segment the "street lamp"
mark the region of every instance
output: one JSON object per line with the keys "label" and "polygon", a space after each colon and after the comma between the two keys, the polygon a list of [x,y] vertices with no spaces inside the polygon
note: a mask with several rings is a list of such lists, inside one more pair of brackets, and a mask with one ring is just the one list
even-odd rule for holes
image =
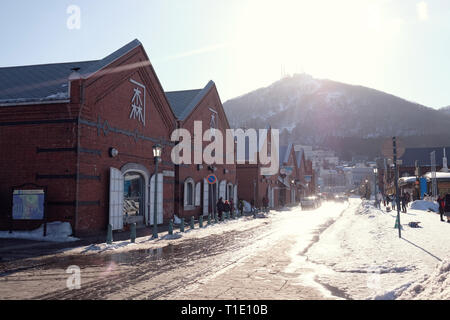
{"label": "street lamp", "polygon": [[153,146],[153,153],[155,164],[155,180],[154,207],[154,213],[153,234],[152,239],[157,239],[158,237],[157,222],[157,195],[158,189],[157,191],[158,185],[158,165],[161,160],[162,147],[158,144],[157,144]]}

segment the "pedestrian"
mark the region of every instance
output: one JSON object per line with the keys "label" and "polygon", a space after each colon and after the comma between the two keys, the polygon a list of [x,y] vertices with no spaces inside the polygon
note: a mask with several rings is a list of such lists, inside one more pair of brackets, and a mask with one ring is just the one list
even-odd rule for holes
{"label": "pedestrian", "polygon": [[407,213],[406,200],[407,202],[406,194],[403,194],[400,199],[401,200],[402,210],[403,213]]}
{"label": "pedestrian", "polygon": [[436,200],[439,206],[440,221],[445,222],[445,220],[443,218],[445,207],[445,200],[444,196],[440,194],[437,200]]}
{"label": "pedestrian", "polygon": [[240,212],[240,215],[243,215],[244,203],[245,202],[241,199],[240,199],[238,204],[238,208]]}
{"label": "pedestrian", "polygon": [[390,197],[391,199],[393,212],[394,211],[396,210],[396,203],[397,199],[395,198],[397,198],[395,194],[394,194]]}
{"label": "pedestrian", "polygon": [[263,208],[264,208],[264,212],[268,212],[268,201],[266,197],[264,196],[262,200]]}
{"label": "pedestrian", "polygon": [[448,224],[449,222],[450,224],[450,194],[446,194],[445,198],[444,215],[446,216]]}
{"label": "pedestrian", "polygon": [[230,204],[228,200],[226,200],[224,204],[224,212],[228,215],[230,214],[231,208]]}
{"label": "pedestrian", "polygon": [[222,215],[224,210],[224,204],[223,199],[224,198],[220,197],[217,203],[217,208],[218,216],[220,220],[222,219]]}

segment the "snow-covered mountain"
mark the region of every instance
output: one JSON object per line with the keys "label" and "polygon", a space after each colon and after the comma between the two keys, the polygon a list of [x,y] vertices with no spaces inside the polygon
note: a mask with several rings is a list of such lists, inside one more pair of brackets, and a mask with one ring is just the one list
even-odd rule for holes
{"label": "snow-covered mountain", "polygon": [[[387,137],[397,136],[406,137],[421,144],[429,144],[428,139],[411,139],[415,137],[430,137],[431,142],[436,137],[450,134],[450,114],[443,115],[441,111],[426,107],[380,91],[361,86],[351,85],[324,79],[316,79],[306,74],[297,74],[278,81],[269,86],[230,100],[223,104],[231,125],[235,127],[247,127],[262,128],[269,124],[274,128],[282,130],[282,138],[291,142],[305,143],[316,145],[327,145],[344,141],[358,143],[368,139],[383,140]],[[358,154],[356,149],[352,154]]]}
{"label": "snow-covered mountain", "polygon": [[448,106],[446,107],[440,108],[439,111],[440,111],[449,115],[450,115],[450,106]]}

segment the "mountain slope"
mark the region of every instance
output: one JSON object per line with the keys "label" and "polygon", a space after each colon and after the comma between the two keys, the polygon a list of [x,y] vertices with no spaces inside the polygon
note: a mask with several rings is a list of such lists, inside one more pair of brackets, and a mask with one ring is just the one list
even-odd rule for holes
{"label": "mountain slope", "polygon": [[[435,142],[437,137],[450,135],[450,116],[441,112],[400,98],[380,91],[361,86],[355,86],[329,80],[315,79],[307,74],[298,74],[278,81],[268,87],[259,89],[247,94],[224,103],[224,107],[231,125],[235,127],[247,127],[262,128],[268,124],[283,131],[282,138],[284,142],[304,143],[322,146],[335,147],[329,144],[342,144],[342,141],[354,141],[350,144],[362,144],[366,140],[385,140],[386,137],[399,136],[415,142],[415,144],[427,144]],[[378,154],[379,150],[371,149],[363,151],[350,150],[352,155],[361,154],[372,156]],[[423,139],[411,139],[415,137],[420,137]]]}

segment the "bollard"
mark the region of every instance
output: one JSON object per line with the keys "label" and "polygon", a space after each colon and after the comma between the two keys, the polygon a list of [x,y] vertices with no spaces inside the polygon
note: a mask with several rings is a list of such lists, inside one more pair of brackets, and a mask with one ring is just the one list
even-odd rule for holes
{"label": "bollard", "polygon": [[131,243],[135,243],[136,237],[136,223],[132,223],[130,226],[130,232],[131,230],[130,239]]}
{"label": "bollard", "polygon": [[110,224],[108,224],[107,232],[107,236],[106,243],[108,244],[112,244],[113,240],[112,229],[112,225]]}
{"label": "bollard", "polygon": [[194,229],[195,227],[194,222],[195,224],[194,220],[194,216],[191,216],[190,227],[190,229]]}
{"label": "bollard", "polygon": [[203,217],[201,214],[199,217],[199,228],[203,228]]}
{"label": "bollard", "polygon": [[184,224],[184,218],[181,218],[180,228],[180,232],[184,232],[185,231]]}
{"label": "bollard", "polygon": [[207,224],[210,225],[211,225],[211,214],[208,214],[208,220]]}
{"label": "bollard", "polygon": [[169,226],[168,233],[169,235],[173,235],[173,223],[172,218],[169,222]]}

